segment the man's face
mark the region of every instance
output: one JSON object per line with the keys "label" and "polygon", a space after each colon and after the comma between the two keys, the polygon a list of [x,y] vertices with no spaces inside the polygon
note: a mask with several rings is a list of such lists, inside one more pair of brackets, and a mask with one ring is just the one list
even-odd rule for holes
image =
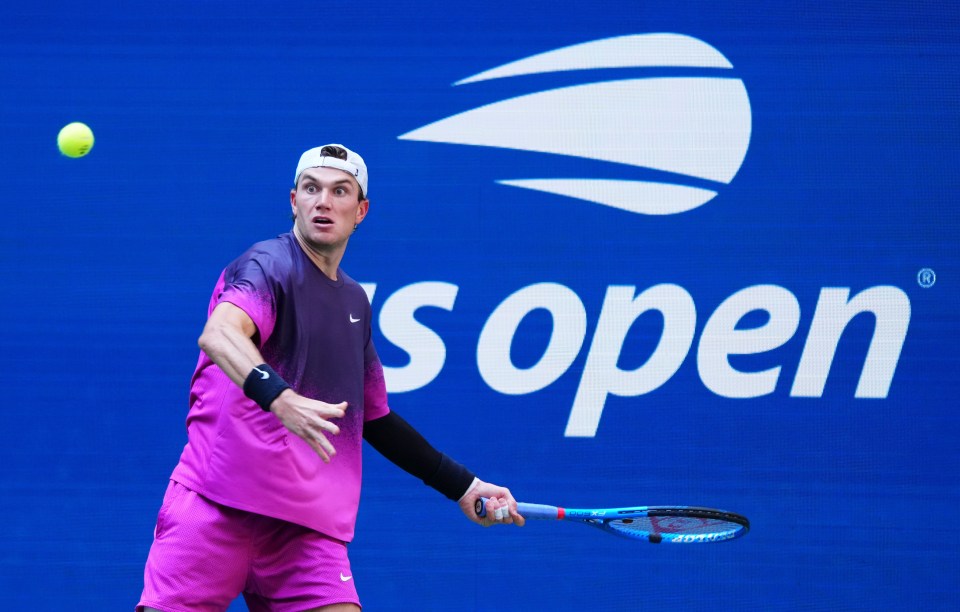
{"label": "man's face", "polygon": [[366,215],[369,204],[368,200],[358,201],[360,190],[358,183],[352,176],[342,170],[326,167],[307,168],[302,172],[296,189],[291,191],[291,206],[297,232],[311,247],[321,251],[344,246],[356,227]]}

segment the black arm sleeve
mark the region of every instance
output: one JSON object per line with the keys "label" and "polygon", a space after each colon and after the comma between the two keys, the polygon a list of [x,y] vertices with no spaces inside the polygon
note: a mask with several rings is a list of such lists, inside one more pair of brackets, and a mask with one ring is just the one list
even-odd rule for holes
{"label": "black arm sleeve", "polygon": [[397,466],[414,476],[455,502],[462,497],[474,480],[474,474],[466,468],[432,447],[425,438],[395,412],[392,411],[385,416],[365,423],[363,437],[372,447]]}

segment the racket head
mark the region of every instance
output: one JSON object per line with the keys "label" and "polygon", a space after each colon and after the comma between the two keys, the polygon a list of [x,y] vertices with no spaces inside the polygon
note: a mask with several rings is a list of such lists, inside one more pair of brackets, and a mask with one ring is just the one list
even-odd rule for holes
{"label": "racket head", "polygon": [[667,543],[688,544],[721,542],[741,537],[749,531],[749,522],[747,518],[738,514],[721,510],[699,507],[661,506],[635,510],[624,509],[603,517],[587,519],[588,523],[620,536],[655,543]]}

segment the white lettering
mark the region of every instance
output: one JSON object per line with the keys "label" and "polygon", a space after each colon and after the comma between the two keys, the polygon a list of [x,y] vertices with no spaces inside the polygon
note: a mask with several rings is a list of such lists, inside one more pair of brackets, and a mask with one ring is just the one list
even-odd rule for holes
{"label": "white lettering", "polygon": [[[446,347],[443,341],[434,331],[418,322],[413,315],[419,308],[429,306],[451,311],[459,289],[457,285],[441,282],[421,282],[402,287],[390,296],[382,306],[379,319],[380,329],[386,339],[410,355],[410,363],[402,367],[383,367],[388,392],[402,392],[416,390],[432,382],[441,371],[446,361]],[[367,295],[372,297],[375,284]]]}
{"label": "white lettering", "polygon": [[[484,326],[479,339],[477,351],[477,363],[481,376],[491,388],[505,394],[514,395],[531,393],[544,388],[556,381],[570,366],[578,355],[586,334],[587,317],[584,306],[577,294],[565,286],[553,283],[539,283],[524,288],[507,297],[493,312]],[[510,351],[519,324],[529,313],[537,309],[546,309],[553,319],[553,327],[548,345],[538,362],[529,368],[523,369],[516,367],[511,360]]]}
{"label": "white lettering", "polygon": [[376,283],[360,283],[362,289],[363,289],[367,296],[368,301],[372,304],[374,296],[376,291],[377,285]]}
{"label": "white lettering", "polygon": [[[728,358],[731,354],[742,355],[755,354],[769,351],[782,345],[793,336],[798,327],[800,319],[800,307],[795,296],[783,287],[772,285],[757,285],[739,291],[725,300],[716,310],[707,322],[700,339],[697,356],[697,363],[700,376],[705,385],[715,394],[731,398],[751,398],[773,393],[782,367],[777,366],[761,372],[746,373],[737,370],[730,365]],[[737,329],[736,325],[747,313],[761,309],[769,314],[769,320],[762,326],[749,329]]]}
{"label": "white lettering", "polygon": [[[635,286],[610,286],[607,291],[582,376],[565,431],[566,437],[593,437],[596,433],[607,396],[611,394],[623,397],[635,396],[651,392],[666,382],[677,371],[688,352],[694,337],[696,318],[695,304],[689,293],[678,285],[662,284],[647,289],[634,298]],[[649,310],[657,310],[664,316],[663,331],[657,346],[644,364],[633,371],[623,371],[617,364],[628,332],[638,317]]]}
{"label": "white lettering", "polygon": [[[564,433],[569,437],[595,437],[608,396],[631,397],[653,392],[675,375],[691,349],[696,331],[696,307],[692,296],[681,286],[661,283],[636,294],[636,287],[613,285],[607,289]],[[567,372],[579,354],[586,338],[588,317],[583,302],[571,288],[555,283],[536,283],[515,291],[496,307],[483,326],[477,345],[477,368],[489,388],[508,395],[529,394],[548,387]],[[855,393],[856,398],[887,398],[909,326],[911,307],[908,296],[896,286],[875,286],[849,298],[850,288],[822,288],[789,395],[795,397],[822,397],[841,336],[855,317],[866,312],[874,315],[875,325]],[[697,367],[701,379],[709,391],[727,398],[750,398],[773,394],[780,379],[782,363],[761,371],[742,372],[731,365],[729,356],[761,354],[779,348],[792,338],[799,327],[801,311],[795,294],[778,285],[755,285],[736,292],[721,303],[706,321],[697,347]],[[459,287],[445,282],[420,282],[400,288],[383,304],[378,322],[385,338],[410,355],[410,363],[402,367],[384,367],[389,392],[418,390],[434,380],[446,363],[446,347],[441,337],[413,317],[420,307],[433,306],[452,312]],[[522,320],[538,308],[548,312],[553,323],[548,345],[534,366],[519,369],[511,360],[511,350]],[[664,319],[658,344],[640,367],[626,371],[619,366],[629,331],[640,316],[657,310]],[[765,311],[770,319],[754,328],[737,328],[749,312]],[[375,282],[362,285],[371,302],[376,290]]]}
{"label": "white lettering", "polygon": [[860,313],[871,312],[875,317],[875,327],[855,394],[856,398],[883,398],[887,396],[906,336],[911,314],[910,301],[903,291],[894,286],[877,286],[864,290],[848,301],[849,288],[822,288],[813,320],[790,395],[796,397],[821,397],[826,383],[841,335],[851,320]]}

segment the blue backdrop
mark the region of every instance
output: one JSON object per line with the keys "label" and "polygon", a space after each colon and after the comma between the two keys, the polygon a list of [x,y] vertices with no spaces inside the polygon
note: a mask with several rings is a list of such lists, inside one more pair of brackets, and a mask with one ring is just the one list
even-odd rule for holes
{"label": "blue backdrop", "polygon": [[[747,514],[754,528],[745,539],[713,546],[645,546],[572,525],[532,524],[523,529],[476,529],[440,496],[369,451],[353,561],[361,598],[369,610],[955,609],[960,572],[957,390],[960,71],[960,11],[952,2],[845,2],[795,10],[760,1],[436,2],[405,3],[63,2],[6,3],[0,10],[0,159],[4,220],[0,227],[6,437],[0,448],[0,589],[6,609],[132,610],[165,482],[185,441],[187,389],[210,291],[222,267],[253,242],[289,229],[288,191],[299,153],[321,143],[342,142],[364,154],[370,169],[371,214],[351,243],[343,267],[372,294],[376,341],[387,371],[393,406],[440,448],[527,501],[576,506],[683,504],[716,506]],[[55,150],[56,131],[71,120],[89,123],[98,140],[88,157],[68,160]]]}

